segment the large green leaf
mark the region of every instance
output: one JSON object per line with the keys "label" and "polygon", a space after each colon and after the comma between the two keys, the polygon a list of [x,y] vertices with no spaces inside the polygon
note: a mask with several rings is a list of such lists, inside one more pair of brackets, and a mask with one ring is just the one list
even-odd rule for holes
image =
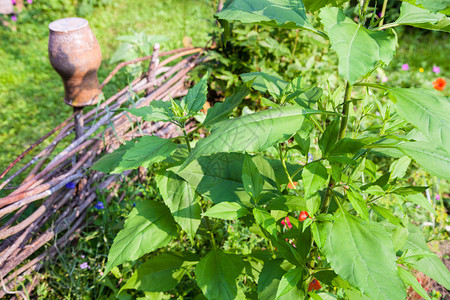
{"label": "large green leaf", "polygon": [[205,126],[209,126],[214,124],[225,119],[242,101],[250,92],[250,88],[247,84],[243,84],[231,97],[227,97],[222,103],[216,103],[212,108],[208,109],[206,117],[202,124]]}
{"label": "large green leaf", "polygon": [[277,290],[276,299],[280,299],[280,298],[288,293],[295,288],[296,288],[297,283],[302,279],[303,272],[303,268],[301,268],[297,267],[297,268],[289,270],[289,271],[285,273],[281,279]]}
{"label": "large green leaf", "polygon": [[121,168],[118,167],[124,155],[128,150],[134,146],[135,141],[128,141],[124,144],[123,144],[117,149],[112,152],[105,155],[98,160],[91,168],[91,169],[99,171],[106,173],[117,173],[121,172]]}
{"label": "large green leaf", "polygon": [[326,241],[323,249],[328,261],[335,272],[344,279],[374,300],[379,299],[406,299],[405,289],[402,282],[399,277],[396,265],[396,258],[393,247],[392,241],[388,232],[380,225],[376,223],[364,221],[346,213],[337,215],[338,219],[333,223],[328,223],[327,228],[328,232]]}
{"label": "large green leaf", "polygon": [[323,270],[325,271],[321,271],[314,273],[314,277],[318,280],[328,285],[345,289],[350,289],[352,288],[350,284],[337,275],[334,271],[330,270]]}
{"label": "large green leaf", "polygon": [[253,210],[253,214],[257,224],[267,231],[271,236],[276,237],[277,235],[277,227],[275,218],[273,218],[269,212],[264,209],[260,207],[255,207]]}
{"label": "large green leaf", "polygon": [[432,13],[426,10],[410,4],[406,2],[403,2],[400,11],[400,15],[396,21],[392,24],[404,25],[408,25],[416,27],[428,29],[439,30],[449,32],[450,30],[450,23],[449,19],[445,14],[437,13]]}
{"label": "large green leaf", "polygon": [[160,162],[167,158],[177,149],[177,145],[169,140],[154,136],[143,136],[135,142],[128,142],[112,153],[106,155],[96,162],[92,168],[92,169],[110,173],[119,173],[126,170],[135,169],[141,166],[148,167],[155,163]]}
{"label": "large green leaf", "polygon": [[145,262],[135,271],[131,277],[122,288],[121,290],[130,289],[134,289],[146,292],[162,292],[171,290],[177,285],[185,274],[188,267],[196,263],[195,258],[194,260],[192,254],[187,262],[186,257],[170,253],[163,253],[154,257],[153,257]]}
{"label": "large green leaf", "polygon": [[279,283],[281,279],[286,272],[286,271],[283,267],[283,259],[276,259],[274,260],[270,260],[265,262],[260,274],[258,282],[258,299],[263,300],[274,300],[276,296],[276,293],[278,289]]}
{"label": "large green leaf", "polygon": [[188,91],[187,95],[182,99],[180,103],[181,107],[185,108],[188,114],[192,114],[197,112],[202,108],[206,101],[207,89],[207,81],[209,74],[207,74],[196,84],[191,88]]}
{"label": "large green leaf", "polygon": [[226,201],[231,202],[242,202],[242,199],[248,199],[249,197],[245,191],[242,182],[242,167],[244,155],[239,153],[219,153],[213,155],[201,157],[195,160],[181,171],[176,171],[178,175],[184,179],[195,188],[198,193],[210,199],[215,203],[218,203]]}
{"label": "large green leaf", "polygon": [[[283,276],[293,265],[281,259],[275,259],[266,261],[258,279],[258,288],[257,288],[259,300],[275,300],[280,283]],[[296,300],[304,298],[304,293],[296,287],[295,287],[287,293],[278,299],[285,300]]]}
{"label": "large green leaf", "polygon": [[141,117],[146,121],[150,122],[153,121],[162,121],[167,122],[171,120],[174,116],[173,112],[171,110],[171,103],[166,101],[159,100],[151,101],[148,106],[138,108],[124,109],[124,110],[129,112],[136,116]]}
{"label": "large green leaf", "polygon": [[396,148],[400,150],[414,160],[425,170],[431,174],[445,179],[450,180],[450,156],[448,152],[443,150],[435,149],[433,144],[425,142],[405,142],[397,145]]}
{"label": "large green leaf", "polygon": [[404,251],[408,250],[412,252],[411,254],[416,254],[421,252],[427,254],[419,260],[413,259],[408,259],[408,254],[404,259],[409,265],[435,280],[446,288],[450,290],[450,273],[449,271],[440,258],[431,251],[425,242],[423,235],[420,229],[415,226],[410,224],[408,227],[409,233],[408,238],[402,249]]}
{"label": "large green leaf", "polygon": [[[244,158],[244,154],[238,153],[219,153],[208,156],[200,157],[181,171],[178,171],[178,166],[171,169],[184,179],[195,188],[197,192],[210,199],[215,203],[219,203],[224,201],[233,202],[247,202],[250,198],[244,189],[242,182],[242,169]],[[281,162],[279,160],[269,159],[259,156],[251,157],[264,181],[263,192],[267,193],[272,192],[277,192],[281,185],[285,185],[289,182]],[[298,165],[286,163],[289,172],[292,174],[298,169]],[[298,180],[301,175],[296,175],[293,179]]]}
{"label": "large green leaf", "polygon": [[250,212],[245,207],[240,204],[236,202],[222,202],[215,205],[208,210],[204,213],[202,214],[205,216],[222,219],[229,220],[236,220],[243,216],[247,215]]}
{"label": "large green leaf", "polygon": [[328,178],[328,174],[326,169],[320,161],[316,162],[308,163],[304,168],[302,173],[303,185],[305,192],[305,197],[308,197],[315,193],[324,186]]}
{"label": "large green leaf", "polygon": [[164,173],[156,175],[156,182],[164,201],[169,208],[175,220],[188,235],[192,240],[201,222],[201,208],[198,202],[198,198],[193,187],[180,177],[171,171],[168,171]]}
{"label": "large green leaf", "polygon": [[308,20],[304,6],[301,0],[234,0],[220,12],[215,17],[229,21],[239,21],[243,23],[256,24],[291,29],[301,28],[316,31]]}
{"label": "large green leaf", "polygon": [[427,300],[431,300],[426,290],[424,289],[415,276],[408,271],[401,267],[398,267],[399,274],[405,284],[409,285],[421,296]]}
{"label": "large green leaf", "polygon": [[198,285],[204,294],[209,299],[223,299],[225,300],[244,299],[243,291],[238,286],[236,280],[244,267],[244,264],[242,260],[238,255],[228,254],[219,249],[212,249],[198,264],[196,268],[195,273]]}
{"label": "large green leaf", "polygon": [[449,119],[450,105],[449,97],[438,96],[434,91],[423,89],[389,88],[389,93],[390,97],[395,104],[396,110],[402,118],[409,122],[418,128],[425,136],[429,140],[434,144],[436,148],[450,149],[450,123]]}
{"label": "large green leaf", "polygon": [[288,83],[280,78],[266,73],[260,72],[254,72],[250,73],[245,73],[240,75],[240,76],[244,82],[249,82],[253,80],[252,88],[260,92],[264,93],[268,91],[272,96],[277,97],[281,95],[283,90],[287,87]]}
{"label": "large green leaf", "polygon": [[343,4],[344,3],[350,1],[348,0],[303,0],[304,6],[306,7],[307,11],[311,12],[316,11],[330,4],[330,5],[335,7]]}
{"label": "large green leaf", "polygon": [[237,118],[224,121],[216,126],[211,135],[199,141],[186,160],[183,164],[181,170],[197,158],[202,156],[220,152],[244,151],[251,152],[262,151],[275,144],[289,139],[295,132],[301,128],[307,114],[321,113],[318,111],[305,109],[295,106],[287,106],[280,108],[266,110]]}
{"label": "large green leaf", "polygon": [[339,118],[335,118],[326,128],[326,129],[320,138],[318,142],[318,145],[322,153],[322,156],[326,157],[329,153],[336,143],[339,132],[339,126],[340,120]]}
{"label": "large green leaf", "polygon": [[262,192],[264,183],[263,179],[251,157],[247,154],[245,156],[242,171],[242,180],[244,187],[247,193],[256,200]]}
{"label": "large green leaf", "polygon": [[415,0],[416,5],[421,5],[426,9],[432,12],[436,12],[445,10],[449,8],[450,4],[450,0]]}
{"label": "large green leaf", "polygon": [[351,187],[347,190],[347,195],[349,200],[352,205],[352,206],[359,215],[361,217],[367,221],[369,221],[369,213],[367,209],[367,204],[360,192]]}
{"label": "large green leaf", "polygon": [[343,11],[334,7],[321,9],[320,15],[324,28],[330,39],[331,46],[337,53],[339,60],[339,74],[352,84],[365,75],[374,69],[378,62],[389,64],[395,52],[396,40],[396,36],[393,31],[388,30],[384,31],[372,31],[364,28],[361,24],[357,24],[345,15]]}
{"label": "large green leaf", "polygon": [[108,261],[106,267],[105,274],[108,274],[111,269],[116,266],[121,264],[126,261],[132,261],[137,259],[143,255],[158,249],[168,244],[177,234],[177,226],[169,210],[164,204],[149,200],[137,204],[128,217],[125,222],[124,227],[117,235],[110,249],[108,256]]}
{"label": "large green leaf", "polygon": [[305,199],[298,196],[288,195],[284,195],[278,197],[271,201],[270,205],[266,209],[273,210],[280,210],[288,212],[293,211],[300,211],[307,210],[307,202]]}

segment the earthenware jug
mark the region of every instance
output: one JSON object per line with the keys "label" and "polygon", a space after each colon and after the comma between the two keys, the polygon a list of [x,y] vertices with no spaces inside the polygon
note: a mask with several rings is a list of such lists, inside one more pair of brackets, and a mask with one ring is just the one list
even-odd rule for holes
{"label": "earthenware jug", "polygon": [[65,91],[64,101],[68,104],[74,107],[82,107],[98,103],[98,97],[101,92],[97,74],[99,68],[101,63],[101,50],[98,42],[91,30],[87,20],[80,18],[63,18],[55,21],[49,24],[49,42],[48,47],[50,63],[63,80]]}

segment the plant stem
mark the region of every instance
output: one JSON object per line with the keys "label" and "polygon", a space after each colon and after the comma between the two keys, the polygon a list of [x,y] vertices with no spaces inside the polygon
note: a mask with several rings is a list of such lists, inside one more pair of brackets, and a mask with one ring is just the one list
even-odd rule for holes
{"label": "plant stem", "polygon": [[208,230],[210,234],[211,241],[214,249],[216,249],[217,248],[214,235],[212,229],[211,223],[210,222],[209,217],[206,217],[205,215],[205,221],[208,228]]}
{"label": "plant stem", "polygon": [[[215,240],[214,235],[209,217],[205,216],[204,216],[207,229],[210,235],[212,245],[215,250],[217,248]],[[205,212],[203,208],[203,205],[205,205],[205,202],[203,196],[199,195],[199,202],[202,213],[202,214]]]}
{"label": "plant stem", "polygon": [[281,142],[279,145],[279,153],[281,162],[284,170],[287,176],[289,181],[293,188],[293,189],[297,196],[299,196],[298,192],[289,173],[287,167],[285,163],[285,160],[282,151]]}
{"label": "plant stem", "polygon": [[366,13],[370,0],[362,0],[362,2],[360,8],[360,23],[363,24],[365,23],[365,17]]}
{"label": "plant stem", "polygon": [[390,88],[388,87],[377,84],[370,83],[364,82],[358,82],[360,83],[356,83],[352,86],[363,86],[376,88],[380,89],[387,90]]}
{"label": "plant stem", "polygon": [[326,214],[330,205],[331,201],[331,194],[333,186],[335,183],[334,179],[331,176],[327,187],[325,196],[321,206],[320,213]]}
{"label": "plant stem", "polygon": [[345,137],[348,119],[348,114],[350,101],[351,97],[352,87],[348,82],[346,83],[345,96],[343,106],[342,114],[343,116],[341,120],[340,126],[338,140],[342,139]]}
{"label": "plant stem", "polygon": [[380,28],[382,26],[384,22],[384,18],[387,5],[388,0],[384,0],[381,13],[380,18],[382,18],[382,19],[379,24]]}
{"label": "plant stem", "polygon": [[182,128],[184,136],[188,150],[188,152],[191,152],[191,148],[188,134],[187,133],[185,127]]}
{"label": "plant stem", "polygon": [[[344,98],[342,114],[343,116],[341,120],[338,138],[338,141],[344,138],[345,137],[348,119],[348,115],[349,107],[351,96],[352,87],[347,81],[346,86],[345,94]],[[331,176],[326,190],[326,191],[324,199],[320,211],[322,213],[327,213],[329,206],[331,202],[331,197],[332,189],[335,184],[334,180]]]}
{"label": "plant stem", "polygon": [[324,130],[318,121],[316,120],[314,116],[310,115],[310,117],[309,117],[312,122],[316,125],[321,132],[322,133],[324,133]]}

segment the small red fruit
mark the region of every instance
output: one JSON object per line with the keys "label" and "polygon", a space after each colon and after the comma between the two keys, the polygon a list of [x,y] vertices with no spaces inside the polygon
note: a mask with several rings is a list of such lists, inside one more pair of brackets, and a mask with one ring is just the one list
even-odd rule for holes
{"label": "small red fruit", "polygon": [[321,289],[321,284],[315,279],[314,278],[310,284],[309,283],[308,291],[317,290]]}
{"label": "small red fruit", "polygon": [[306,211],[302,211],[300,212],[299,221],[303,221],[307,219],[309,215],[308,214]]}

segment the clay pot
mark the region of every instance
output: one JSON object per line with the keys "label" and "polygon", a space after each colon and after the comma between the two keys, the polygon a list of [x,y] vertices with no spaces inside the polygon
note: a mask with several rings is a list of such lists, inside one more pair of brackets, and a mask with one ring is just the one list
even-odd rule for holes
{"label": "clay pot", "polygon": [[101,63],[101,50],[98,42],[91,30],[87,20],[80,18],[65,18],[53,22],[48,25],[50,31],[48,48],[50,61],[52,66],[61,77],[63,81],[65,90],[65,96],[64,101],[68,104],[75,107],[81,107],[98,103],[98,97],[101,92],[97,75],[97,71]]}

